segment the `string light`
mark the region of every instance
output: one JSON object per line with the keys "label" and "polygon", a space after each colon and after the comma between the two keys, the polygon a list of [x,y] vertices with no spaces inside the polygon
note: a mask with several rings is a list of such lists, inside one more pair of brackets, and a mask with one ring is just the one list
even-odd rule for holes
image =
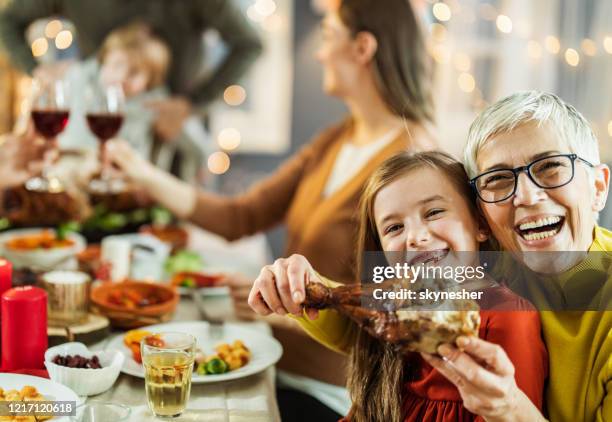
{"label": "string light", "polygon": [[560,50],[560,44],[559,39],[554,36],[550,35],[545,38],[545,42],[544,43],[545,47],[550,53],[554,54],[558,54]]}
{"label": "string light", "polygon": [[605,50],[608,54],[612,54],[612,36],[606,36],[605,38],[604,36],[603,45]]}
{"label": "string light", "polygon": [[459,88],[463,91],[467,93],[474,91],[476,85],[474,77],[469,73],[464,72],[460,74],[458,78],[458,82]]}
{"label": "string light", "polygon": [[272,15],[276,10],[277,6],[274,0],[257,0],[254,6],[255,11],[263,17],[267,17]]}
{"label": "string light", "polygon": [[534,40],[529,40],[527,44],[527,52],[529,56],[530,57],[534,59],[538,59],[542,57],[542,47],[540,43]]}
{"label": "string light", "polygon": [[440,2],[436,2],[433,6],[432,10],[434,17],[440,21],[445,22],[450,20],[452,16],[452,14],[451,10],[447,4]]}
{"label": "string light", "polygon": [[228,105],[233,106],[239,106],[245,101],[246,97],[246,91],[242,86],[238,85],[231,85],[226,88],[223,95],[224,100]]}
{"label": "string light", "polygon": [[596,43],[592,40],[588,38],[586,38],[582,40],[581,44],[581,48],[585,55],[590,56],[595,56],[597,53],[597,48]]}
{"label": "string light", "polygon": [[211,173],[219,175],[226,173],[230,166],[230,159],[228,155],[224,152],[220,151],[216,151],[210,155],[207,161],[208,168]]}
{"label": "string light", "polygon": [[241,141],[241,134],[237,129],[233,128],[226,128],[221,130],[218,136],[218,142],[219,146],[225,150],[234,150],[240,145]]}
{"label": "string light", "polygon": [[59,49],[67,49],[72,44],[73,38],[72,33],[68,30],[62,30],[62,31],[58,33],[55,39],[55,46]]}
{"label": "string light", "polygon": [[31,46],[31,50],[34,57],[39,57],[45,54],[48,50],[48,43],[46,39],[44,38],[37,38],[32,42]]}
{"label": "string light", "polygon": [[572,48],[568,48],[565,52],[565,59],[566,61],[569,65],[574,67],[578,66],[580,59],[579,53],[574,49]]}
{"label": "string light", "polygon": [[50,21],[49,21],[45,27],[45,35],[46,37],[51,39],[55,38],[62,29],[63,27],[62,22],[59,20],[55,19]]}
{"label": "string light", "polygon": [[503,33],[511,33],[513,25],[512,26],[512,21],[508,16],[500,14],[497,18],[496,21],[496,25],[499,31]]}

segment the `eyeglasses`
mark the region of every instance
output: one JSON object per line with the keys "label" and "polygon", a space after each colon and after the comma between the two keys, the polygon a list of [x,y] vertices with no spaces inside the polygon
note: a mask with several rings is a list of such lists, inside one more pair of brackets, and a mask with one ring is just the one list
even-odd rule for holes
{"label": "eyeglasses", "polygon": [[570,183],[573,179],[576,159],[581,161],[590,167],[594,167],[594,165],[575,154],[559,154],[538,159],[525,166],[518,167],[513,169],[497,169],[488,171],[470,180],[470,184],[482,201],[488,203],[494,203],[504,201],[515,194],[520,173],[525,172],[533,183],[537,186],[544,189],[551,189],[561,187]]}

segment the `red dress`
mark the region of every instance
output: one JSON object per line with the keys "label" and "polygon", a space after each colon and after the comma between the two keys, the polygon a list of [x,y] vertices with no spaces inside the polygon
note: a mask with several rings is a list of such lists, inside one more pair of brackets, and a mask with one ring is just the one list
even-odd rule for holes
{"label": "red dress", "polygon": [[[481,324],[478,337],[502,346],[515,367],[515,378],[518,386],[532,401],[538,408],[542,410],[544,385],[548,370],[548,356],[541,334],[541,328],[539,316],[530,303],[516,295],[507,288],[501,286],[488,289],[483,297],[488,299],[486,303],[481,302]],[[403,395],[403,410],[406,421],[448,422],[465,421],[480,421],[484,420],[465,409],[459,392],[453,384],[421,358],[419,354],[414,353],[407,356],[405,369],[408,374],[408,380],[405,384]]]}

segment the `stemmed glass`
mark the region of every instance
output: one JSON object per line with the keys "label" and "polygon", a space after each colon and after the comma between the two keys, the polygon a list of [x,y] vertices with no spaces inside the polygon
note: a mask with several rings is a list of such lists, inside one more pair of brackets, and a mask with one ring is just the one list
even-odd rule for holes
{"label": "stemmed glass", "polygon": [[93,179],[90,184],[90,188],[96,192],[109,193],[115,193],[124,190],[125,186],[125,182],[121,179],[112,177],[112,166],[108,159],[105,148],[106,141],[116,136],[122,125],[124,118],[125,97],[122,89],[120,85],[114,84],[108,85],[96,83],[88,87],[86,94],[86,118],[89,128],[98,139],[100,143],[100,150],[101,170],[99,178]]}
{"label": "stemmed glass", "polygon": [[31,115],[36,131],[52,146],[51,150],[46,152],[44,156],[42,175],[28,179],[25,185],[27,189],[32,191],[57,193],[63,191],[64,187],[58,178],[51,174],[53,162],[57,156],[57,137],[65,128],[68,122],[69,114],[68,88],[66,82],[62,80],[56,80],[46,83],[35,79],[32,86],[32,108]]}

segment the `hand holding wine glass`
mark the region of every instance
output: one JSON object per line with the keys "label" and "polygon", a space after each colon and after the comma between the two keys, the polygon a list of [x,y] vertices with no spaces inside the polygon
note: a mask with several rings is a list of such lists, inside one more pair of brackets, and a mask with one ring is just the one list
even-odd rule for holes
{"label": "hand holding wine glass", "polygon": [[57,156],[57,145],[56,138],[64,129],[68,123],[69,113],[69,108],[68,91],[66,82],[61,80],[56,80],[44,83],[35,79],[33,83],[32,96],[32,107],[31,116],[37,133],[41,135],[47,143],[51,145],[51,150],[45,154],[43,170],[41,175],[30,179],[26,183],[26,188],[33,191],[52,192],[61,192],[64,188],[61,182],[55,177],[51,176],[52,166],[53,162]]}
{"label": "hand holding wine glass", "polygon": [[105,145],[107,141],[117,135],[123,123],[124,95],[120,85],[107,85],[95,84],[89,87],[87,94],[87,112],[86,117],[89,128],[99,140],[100,144],[101,171],[100,178],[92,181],[92,189],[105,192],[116,192],[124,189],[124,183],[119,179],[114,179],[111,175],[111,164],[107,157]]}

